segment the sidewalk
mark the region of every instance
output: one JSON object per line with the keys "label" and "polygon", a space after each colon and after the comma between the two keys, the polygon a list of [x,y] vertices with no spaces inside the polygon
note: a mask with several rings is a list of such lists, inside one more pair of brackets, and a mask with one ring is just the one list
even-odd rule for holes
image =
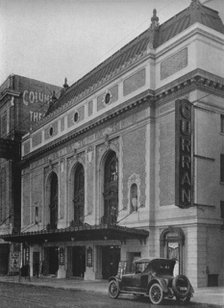
{"label": "sidewalk", "polygon": [[[30,281],[22,277],[20,281],[18,276],[0,276],[0,282],[20,283],[25,284],[40,286],[45,286],[49,287],[66,289],[75,290],[81,290],[85,291],[96,292],[104,294],[107,294],[108,282],[104,280],[88,281],[81,280],[77,279],[59,279],[52,277],[42,277],[40,278],[32,277]],[[198,306],[205,308],[219,308],[224,307],[224,287],[211,287],[207,288],[201,288],[195,289],[194,296],[191,301],[193,303],[198,303]]]}

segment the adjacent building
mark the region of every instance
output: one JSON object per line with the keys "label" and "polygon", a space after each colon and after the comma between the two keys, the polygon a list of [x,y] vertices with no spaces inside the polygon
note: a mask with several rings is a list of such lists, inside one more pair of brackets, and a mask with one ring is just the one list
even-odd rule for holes
{"label": "adjacent building", "polygon": [[[20,149],[21,137],[31,129],[33,125],[43,117],[49,106],[49,102],[54,90],[58,95],[61,88],[45,83],[17,75],[10,75],[0,87],[0,235],[5,234],[12,234],[19,231],[21,226],[21,171],[19,166],[20,156]],[[0,242],[0,274],[12,273],[18,271],[18,260],[20,248],[20,244],[11,245],[2,240]]]}
{"label": "adjacent building", "polygon": [[59,99],[53,101],[44,118],[22,139],[21,170],[22,174],[21,211],[21,232],[5,235],[3,239],[22,244],[23,264],[29,263],[31,276],[40,273],[62,277],[78,276],[87,279],[107,278],[117,272],[119,261],[125,261],[129,267],[131,261],[140,257],[160,257],[177,258],[179,265],[179,273],[185,273],[195,287],[224,284],[224,182],[224,26],[218,12],[201,4],[199,0],[192,0],[188,7],[161,25],[155,9],[149,28],[70,87],[65,87]]}

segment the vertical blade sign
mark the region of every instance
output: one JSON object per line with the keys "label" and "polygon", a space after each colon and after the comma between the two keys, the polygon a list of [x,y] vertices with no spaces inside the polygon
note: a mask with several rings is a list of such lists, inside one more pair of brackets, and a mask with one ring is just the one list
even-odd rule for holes
{"label": "vertical blade sign", "polygon": [[175,202],[177,207],[183,208],[187,208],[192,205],[193,199],[193,174],[192,170],[193,164],[192,156],[193,150],[192,133],[193,129],[192,122],[192,104],[186,99],[182,99],[180,100],[176,100],[175,105],[175,169]]}

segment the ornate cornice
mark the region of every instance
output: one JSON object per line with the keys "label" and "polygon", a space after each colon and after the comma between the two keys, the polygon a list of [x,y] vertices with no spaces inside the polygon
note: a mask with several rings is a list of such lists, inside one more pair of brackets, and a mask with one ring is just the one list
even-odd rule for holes
{"label": "ornate cornice", "polygon": [[150,102],[152,106],[159,106],[164,104],[171,100],[174,100],[196,89],[205,91],[212,94],[222,97],[224,97],[224,78],[217,76],[213,74],[200,69],[197,69],[154,91],[148,90],[135,97],[134,97],[102,115],[84,124],[77,129],[67,134],[32,152],[25,156],[23,162],[29,161],[30,159],[34,159],[38,156],[54,149],[87,132],[103,124],[107,121],[116,117],[126,112],[135,108],[143,103]]}
{"label": "ornate cornice", "polygon": [[154,95],[154,99],[157,104],[163,104],[170,100],[175,99],[179,97],[196,89],[203,90],[212,94],[219,96],[224,97],[224,78],[222,78],[213,74],[200,69],[197,69],[193,71],[162,87],[155,91]]}
{"label": "ornate cornice", "polygon": [[153,97],[153,91],[148,90],[129,100],[100,116],[81,126],[77,129],[67,134],[32,152],[25,156],[22,163],[28,160],[33,159],[42,154],[64,144],[77,137],[89,131],[94,128],[98,127],[98,126],[103,124],[107,121],[116,117],[144,103],[151,102],[152,104],[154,100]]}
{"label": "ornate cornice", "polygon": [[132,70],[137,66],[138,66],[146,60],[151,57],[152,57],[152,54],[147,54],[147,51],[143,52],[145,53],[138,54],[106,76],[102,79],[98,80],[95,84],[89,87],[82,92],[74,98],[74,101],[70,100],[64,104],[44,118],[37,122],[33,128],[35,130],[39,129],[41,126],[46,124],[50,122],[72,108],[79,104],[83,102],[100,91],[107,86],[111,85],[114,82],[122,76],[128,72]]}
{"label": "ornate cornice", "polygon": [[11,96],[15,97],[19,97],[21,93],[21,92],[10,89],[8,89],[4,90],[1,94],[0,92],[0,104],[4,104],[4,103],[9,100],[7,99],[13,97]]}

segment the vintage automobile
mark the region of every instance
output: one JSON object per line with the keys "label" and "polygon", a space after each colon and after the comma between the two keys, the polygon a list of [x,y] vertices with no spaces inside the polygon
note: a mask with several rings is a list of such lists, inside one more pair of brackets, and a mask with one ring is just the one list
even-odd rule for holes
{"label": "vintage automobile", "polygon": [[163,299],[168,298],[170,299],[175,298],[177,301],[185,303],[189,302],[194,292],[192,285],[185,275],[180,275],[174,276],[173,274],[176,261],[173,259],[165,259],[159,258],[151,260],[145,259],[140,259],[133,262],[133,271],[130,273],[124,273],[120,267],[118,274],[109,278],[109,283],[108,292],[110,297],[116,299],[120,293],[126,293],[133,294],[137,296],[148,296],[151,303],[156,304],[162,303]]}

